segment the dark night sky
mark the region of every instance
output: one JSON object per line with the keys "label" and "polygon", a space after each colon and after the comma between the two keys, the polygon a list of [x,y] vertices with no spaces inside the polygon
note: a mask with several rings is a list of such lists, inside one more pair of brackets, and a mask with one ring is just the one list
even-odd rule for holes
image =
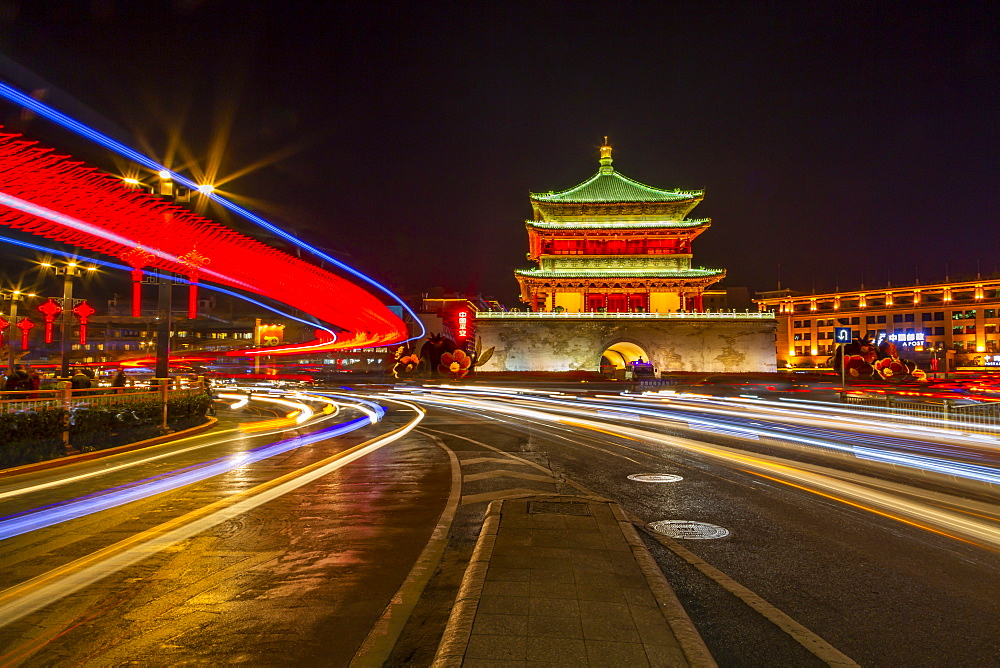
{"label": "dark night sky", "polygon": [[[599,140],[610,135],[616,168],[632,178],[659,187],[705,188],[707,197],[692,215],[713,218],[713,227],[695,242],[695,264],[728,269],[727,284],[771,289],[780,263],[783,284],[803,290],[857,287],[863,271],[866,284],[901,283],[942,279],[946,262],[955,276],[1000,268],[996,253],[1000,204],[1000,54],[996,3],[699,3],[657,2],[408,3],[187,0],[168,2],[6,0],[0,13],[0,51],[125,132],[124,138],[138,147],[142,138],[163,158],[168,125],[180,126],[184,142],[203,164],[229,116],[232,120],[219,173],[224,175],[276,153],[283,159],[222,186],[225,192],[262,201],[267,217],[313,241],[346,253],[345,260],[407,293],[440,286],[456,290],[478,289],[516,305],[515,266],[525,266],[527,192],[571,187],[596,172]],[[36,120],[24,129],[35,136],[54,136]]]}

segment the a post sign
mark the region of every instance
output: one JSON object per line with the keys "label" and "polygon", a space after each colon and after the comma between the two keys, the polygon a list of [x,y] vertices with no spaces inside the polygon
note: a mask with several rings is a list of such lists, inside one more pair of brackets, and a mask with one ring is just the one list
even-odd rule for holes
{"label": "a post sign", "polygon": [[879,334],[876,345],[881,344],[886,338],[900,346],[922,346],[926,344],[924,332],[919,332],[915,333],[899,333]]}
{"label": "a post sign", "polygon": [[834,327],[834,336],[836,344],[845,344],[853,342],[853,333],[850,327]]}

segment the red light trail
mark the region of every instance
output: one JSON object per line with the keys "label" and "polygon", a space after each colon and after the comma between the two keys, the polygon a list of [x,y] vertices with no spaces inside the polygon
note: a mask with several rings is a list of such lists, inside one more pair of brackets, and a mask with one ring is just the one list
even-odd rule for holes
{"label": "red light trail", "polygon": [[229,352],[233,355],[263,354],[282,355],[389,344],[407,339],[406,325],[375,296],[351,282],[159,198],[123,187],[120,180],[10,134],[0,134],[0,223],[33,234],[128,261],[135,267],[135,256],[142,250],[142,265],[252,292],[305,312],[344,331],[333,337],[324,332],[314,341],[296,345]]}

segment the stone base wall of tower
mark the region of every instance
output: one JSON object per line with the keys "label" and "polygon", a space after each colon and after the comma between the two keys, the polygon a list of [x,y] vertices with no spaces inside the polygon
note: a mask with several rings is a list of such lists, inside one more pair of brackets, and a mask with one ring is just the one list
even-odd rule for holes
{"label": "stone base wall of tower", "polygon": [[614,318],[564,318],[549,320],[511,317],[500,319],[481,319],[476,322],[477,335],[481,337],[483,350],[495,346],[494,356],[479,370],[487,372],[599,371],[602,354],[613,345],[624,343],[634,344],[647,353],[648,359],[660,373],[679,371],[722,373],[776,371],[776,320],[729,319],[624,321]]}

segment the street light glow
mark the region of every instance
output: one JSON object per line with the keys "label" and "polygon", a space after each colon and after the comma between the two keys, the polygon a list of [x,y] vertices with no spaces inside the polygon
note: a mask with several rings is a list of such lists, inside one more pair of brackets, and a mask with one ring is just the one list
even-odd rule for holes
{"label": "street light glow", "polygon": [[215,189],[213,185],[209,184],[198,185],[198,191],[204,195],[208,195],[212,193]]}
{"label": "street light glow", "polygon": [[123,178],[123,182],[124,182],[131,185],[139,185],[140,181],[139,180],[134,178],[126,177],[127,178]]}
{"label": "street light glow", "polygon": [[164,180],[170,180],[173,178],[172,177],[171,173],[167,170],[160,170],[158,173],[159,177]]}

